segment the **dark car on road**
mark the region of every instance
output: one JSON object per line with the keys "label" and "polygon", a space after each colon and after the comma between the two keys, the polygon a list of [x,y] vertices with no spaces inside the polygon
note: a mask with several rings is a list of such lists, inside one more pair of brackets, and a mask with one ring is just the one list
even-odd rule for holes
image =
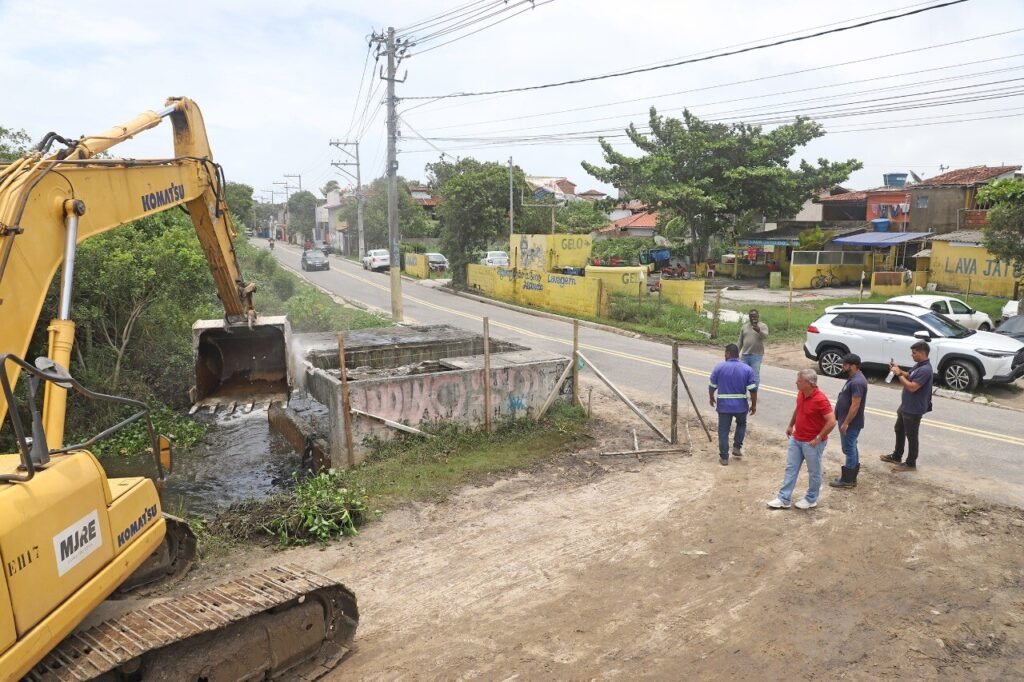
{"label": "dark car on road", "polygon": [[1024,342],[1024,315],[1017,315],[1008,318],[999,324],[994,331],[999,334],[1002,334],[1018,340]]}
{"label": "dark car on road", "polygon": [[300,262],[301,269],[305,271],[322,270],[329,270],[329,262],[327,257],[320,249],[310,249],[303,252]]}

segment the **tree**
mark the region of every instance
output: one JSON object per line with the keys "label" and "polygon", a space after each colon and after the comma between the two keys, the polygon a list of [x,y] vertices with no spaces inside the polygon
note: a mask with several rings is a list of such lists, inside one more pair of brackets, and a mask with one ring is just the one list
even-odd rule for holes
{"label": "tree", "polygon": [[599,228],[607,226],[611,222],[606,213],[589,201],[571,201],[556,212],[556,230],[559,232],[579,234],[585,234]]}
{"label": "tree", "polygon": [[1008,178],[988,184],[979,189],[977,197],[979,205],[988,205],[987,222],[983,229],[983,243],[986,249],[998,259],[1013,262],[1015,275],[1018,279],[1018,292],[1019,300],[1017,314],[1024,314],[1024,283],[1024,277],[1021,272],[1024,267],[1024,179]]}
{"label": "tree", "polygon": [[254,209],[253,190],[251,186],[239,183],[227,182],[225,188],[225,198],[232,214],[247,228],[255,228],[256,222],[256,217]]}
{"label": "tree", "polygon": [[302,191],[294,194],[288,199],[288,211],[289,229],[292,234],[299,233],[306,239],[312,240],[315,226],[315,211],[318,203],[315,195],[308,191]]}
{"label": "tree", "polygon": [[335,191],[340,189],[339,183],[335,180],[331,178],[320,190],[320,191],[325,200],[331,191]]}
{"label": "tree", "polygon": [[[438,209],[443,250],[450,260],[454,282],[464,285],[467,275],[466,266],[472,261],[476,251],[484,249],[493,241],[508,239],[509,184],[508,167],[494,162],[482,163],[473,159],[462,159],[455,163],[442,161],[427,166],[428,171],[437,183],[436,187],[441,199]],[[521,169],[515,168],[513,172],[513,208],[518,216],[522,211],[520,195],[527,190],[525,178]]]}
{"label": "tree", "polygon": [[13,161],[21,157],[28,149],[31,145],[31,139],[25,131],[20,129],[18,130],[11,129],[0,126],[0,163],[5,163]]}
{"label": "tree", "polygon": [[111,388],[117,387],[129,353],[142,334],[160,333],[170,319],[186,320],[185,329],[194,319],[196,308],[207,308],[214,300],[215,291],[207,262],[189,218],[175,211],[165,211],[95,237],[79,245],[76,260],[75,278],[76,284],[75,309],[80,324],[107,346],[113,357],[109,378]]}
{"label": "tree", "polygon": [[[387,215],[387,177],[382,177],[373,181],[367,191],[368,199],[364,207],[364,226],[366,247],[369,249],[389,247],[389,235]],[[425,236],[431,232],[432,228],[423,208],[413,199],[408,189],[408,182],[399,176],[397,183],[398,187],[398,218],[402,237]],[[352,197],[341,209],[341,217],[349,226],[350,231],[357,227],[357,209],[356,198]]]}
{"label": "tree", "polygon": [[255,228],[259,233],[269,232],[272,223],[282,208],[282,204],[264,203],[258,203],[254,204]]}
{"label": "tree", "polygon": [[824,134],[823,127],[800,116],[794,122],[766,132],[759,126],[705,122],[684,109],[682,119],[659,116],[653,106],[650,111],[650,133],[642,135],[632,123],[626,131],[629,138],[645,155],[635,158],[616,152],[606,140],[600,139],[607,168],[583,162],[582,167],[595,178],[626,190],[628,196],[673,213],[688,234],[693,258],[701,260],[705,257],[710,237],[723,234],[729,226],[737,232],[737,218],[748,211],[755,211],[771,219],[793,216],[803,203],[819,190],[842,182],[863,165],[855,159],[834,163],[819,158],[816,167],[802,160],[797,169],[790,169],[789,163],[797,148]]}

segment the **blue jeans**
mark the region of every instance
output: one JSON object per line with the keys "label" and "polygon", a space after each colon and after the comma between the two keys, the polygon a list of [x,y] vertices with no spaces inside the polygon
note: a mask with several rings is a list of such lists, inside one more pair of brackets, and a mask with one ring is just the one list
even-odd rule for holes
{"label": "blue jeans", "polygon": [[753,370],[757,384],[759,385],[760,375],[760,369],[763,359],[762,355],[744,354],[740,356],[740,361],[749,366]]}
{"label": "blue jeans", "polygon": [[801,442],[790,436],[784,480],[778,497],[785,502],[789,503],[796,484],[800,468],[802,462],[806,461],[809,475],[808,489],[805,498],[808,502],[815,502],[818,496],[822,480],[822,457],[827,441],[823,441],[816,447],[809,442]]}
{"label": "blue jeans", "polygon": [[734,449],[740,450],[743,444],[747,423],[747,413],[718,413],[718,430],[720,458],[728,460],[729,454],[729,435],[733,418],[735,418],[736,424],[736,429],[733,444]]}
{"label": "blue jeans", "polygon": [[845,468],[856,468],[859,464],[859,455],[857,442],[861,429],[850,427],[845,434],[840,433],[842,451],[846,457]]}

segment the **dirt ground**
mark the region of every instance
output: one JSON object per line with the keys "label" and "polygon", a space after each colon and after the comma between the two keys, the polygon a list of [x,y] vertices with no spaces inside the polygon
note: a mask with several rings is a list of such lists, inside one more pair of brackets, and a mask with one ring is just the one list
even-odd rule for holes
{"label": "dirt ground", "polygon": [[[897,679],[1000,680],[1019,678],[1024,667],[1024,512],[988,505],[927,484],[909,474],[898,478],[873,457],[864,461],[857,490],[836,492],[825,485],[818,509],[771,511],[763,504],[775,494],[783,470],[783,439],[752,427],[743,460],[722,468],[697,423],[688,425],[694,445],[691,455],[604,458],[598,452],[632,448],[631,428],[643,428],[621,405],[594,389],[593,441],[585,448],[521,473],[457,491],[444,501],[395,509],[350,540],[325,549],[251,550],[197,571],[188,582],[207,581],[280,562],[298,563],[336,578],[356,591],[362,616],[354,650],[328,679],[630,679]],[[828,445],[826,477],[838,474],[838,447]],[[640,448],[658,445],[644,434]],[[795,500],[807,485],[802,475]],[[665,424],[668,417],[646,404]]]}

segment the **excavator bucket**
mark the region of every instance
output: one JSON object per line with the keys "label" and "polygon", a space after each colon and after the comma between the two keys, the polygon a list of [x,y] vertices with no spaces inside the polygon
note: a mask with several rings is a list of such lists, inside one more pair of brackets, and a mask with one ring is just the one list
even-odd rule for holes
{"label": "excavator bucket", "polygon": [[257,317],[255,324],[229,324],[222,320],[199,320],[193,326],[193,346],[195,361],[194,410],[207,405],[214,411],[220,405],[251,405],[287,399],[289,388],[287,349],[290,336],[290,325],[286,316]]}

